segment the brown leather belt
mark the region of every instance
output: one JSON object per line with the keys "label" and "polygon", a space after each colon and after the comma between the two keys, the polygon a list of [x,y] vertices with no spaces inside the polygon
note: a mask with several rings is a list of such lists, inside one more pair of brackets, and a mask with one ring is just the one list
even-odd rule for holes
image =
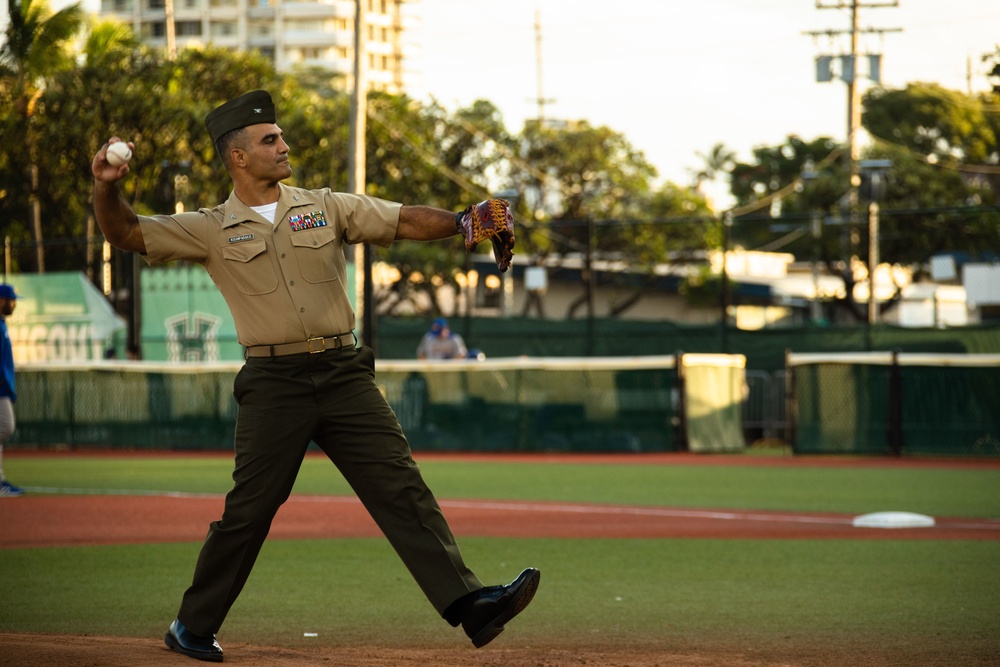
{"label": "brown leather belt", "polygon": [[346,347],[356,347],[357,338],[352,332],[325,337],[314,337],[302,342],[272,345],[260,345],[245,347],[245,357],[277,357],[304,353],[315,354],[330,351],[339,350]]}

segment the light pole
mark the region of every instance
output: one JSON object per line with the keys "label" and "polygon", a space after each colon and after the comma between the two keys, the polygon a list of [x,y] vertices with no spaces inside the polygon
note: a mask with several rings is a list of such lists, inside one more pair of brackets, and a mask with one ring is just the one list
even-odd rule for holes
{"label": "light pole", "polygon": [[[353,87],[349,117],[348,192],[355,194],[366,194],[366,150],[367,90],[365,60],[366,48],[364,3],[360,0],[355,0],[354,34]],[[369,244],[363,243],[355,247],[354,256],[356,284],[356,311],[360,316],[362,344],[376,349],[374,330],[375,323],[372,282],[373,251]]]}
{"label": "light pole", "polygon": [[884,188],[884,177],[892,165],[891,160],[885,159],[861,160],[859,166],[863,180],[867,181],[869,198],[868,214],[868,284],[869,292],[868,299],[867,320],[870,325],[876,323],[878,319],[877,301],[875,295],[875,275],[879,260],[879,204]]}
{"label": "light pole", "polygon": [[721,270],[720,311],[721,337],[721,353],[728,353],[728,319],[729,297],[729,278],[727,258],[730,242],[731,229],[733,225],[733,217],[731,211],[726,211],[722,219],[723,229],[723,241]]}
{"label": "light pole", "polygon": [[822,305],[820,299],[819,258],[820,246],[822,234],[822,219],[819,212],[813,212],[811,219],[811,232],[813,244],[812,254],[811,269],[813,288],[813,296],[810,313],[813,324],[818,324],[822,319]]}
{"label": "light pole", "polygon": [[[820,298],[819,260],[821,252],[822,226],[822,218],[819,210],[814,210],[811,215],[810,222],[810,228],[812,241],[811,256],[811,273],[813,289],[812,299],[810,305],[810,320],[814,325],[820,323],[822,319],[822,304]],[[819,177],[813,162],[810,158],[803,165],[801,176],[804,183],[815,182]]]}
{"label": "light pole", "polygon": [[[513,314],[514,292],[514,283],[512,271],[504,272],[500,275],[502,290],[501,312],[504,317],[509,317]],[[496,192],[495,197],[507,200],[510,206],[510,210],[516,214],[516,210],[520,195],[519,191],[514,189],[507,189]]]}

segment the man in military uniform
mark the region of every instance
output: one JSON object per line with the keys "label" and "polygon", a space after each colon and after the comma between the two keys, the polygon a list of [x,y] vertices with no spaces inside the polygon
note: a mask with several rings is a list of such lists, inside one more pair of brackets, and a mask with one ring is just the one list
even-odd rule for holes
{"label": "man in military uniform", "polygon": [[206,117],[207,128],[235,186],[228,200],[216,208],[172,215],[138,216],[123,198],[117,184],[128,172],[128,164],[113,166],[107,160],[107,143],[93,157],[95,218],[110,245],[141,254],[150,265],[183,259],[204,265],[231,309],[240,343],[246,347],[246,361],[234,381],[234,394],[239,405],[234,444],[235,455],[234,486],[227,496],[222,518],[212,523],[198,559],[193,580],[164,639],[170,648],[200,660],[221,661],[224,656],[215,636],[246,581],[278,508],[288,497],[309,443],[314,441],[346,478],[436,610],[453,626],[461,625],[477,648],[491,641],[532,599],[541,575],[528,567],[510,585],[485,587],[465,563],[440,507],[423,480],[397,420],[375,383],[373,351],[354,343],[355,318],[347,295],[344,244],[371,243],[386,247],[396,240],[439,240],[463,232],[456,213],[431,207],[402,205],[360,195],[294,188],[281,183],[293,173],[272,99],[266,91],[253,91],[220,106]]}

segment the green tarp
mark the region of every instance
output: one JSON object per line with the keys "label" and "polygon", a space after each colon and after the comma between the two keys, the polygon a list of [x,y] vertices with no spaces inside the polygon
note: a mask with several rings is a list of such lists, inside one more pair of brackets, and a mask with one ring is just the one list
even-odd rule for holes
{"label": "green tarp", "polygon": [[126,327],[125,321],[117,315],[104,295],[91,284],[82,273],[61,272],[45,274],[16,274],[8,276],[7,282],[15,287],[19,297],[14,313],[7,320],[16,365],[28,363],[73,362],[102,359],[114,333]]}

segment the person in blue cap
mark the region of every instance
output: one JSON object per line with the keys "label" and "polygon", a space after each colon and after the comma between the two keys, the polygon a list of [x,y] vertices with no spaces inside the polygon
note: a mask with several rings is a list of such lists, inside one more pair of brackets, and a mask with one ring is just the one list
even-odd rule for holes
{"label": "person in blue cap", "polygon": [[460,335],[450,330],[447,319],[440,317],[434,320],[429,331],[423,337],[417,348],[417,358],[433,360],[454,359],[465,359],[468,355],[468,351],[463,339]]}
{"label": "person in blue cap", "polygon": [[12,314],[15,308],[17,296],[13,286],[6,284],[0,284],[0,498],[17,497],[24,495],[23,490],[7,481],[3,471],[3,445],[12,434],[16,426],[13,404],[16,400],[16,393],[12,347],[6,325],[6,317]]}

